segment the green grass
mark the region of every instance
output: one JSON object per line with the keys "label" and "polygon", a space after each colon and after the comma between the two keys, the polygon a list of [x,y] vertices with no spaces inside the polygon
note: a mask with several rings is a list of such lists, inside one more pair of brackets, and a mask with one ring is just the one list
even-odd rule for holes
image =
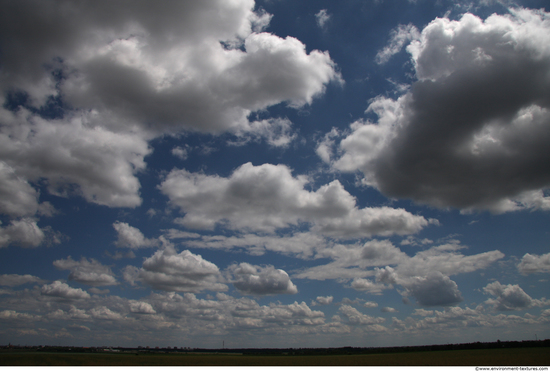
{"label": "green grass", "polygon": [[502,349],[429,351],[378,354],[356,355],[307,355],[303,356],[283,355],[267,356],[245,355],[210,354],[121,354],[99,353],[95,354],[75,353],[6,352],[0,354],[0,365],[8,366],[485,366],[550,366],[550,354],[548,348],[504,348]]}

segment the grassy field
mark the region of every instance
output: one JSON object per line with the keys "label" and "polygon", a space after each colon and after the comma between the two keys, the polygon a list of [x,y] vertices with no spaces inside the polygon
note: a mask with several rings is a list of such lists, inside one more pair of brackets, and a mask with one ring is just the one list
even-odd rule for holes
{"label": "grassy field", "polygon": [[550,366],[550,354],[548,348],[506,348],[504,349],[464,350],[430,351],[360,355],[310,355],[300,356],[284,355],[268,356],[213,354],[121,354],[99,353],[95,354],[71,353],[6,352],[0,354],[0,365],[7,366]]}

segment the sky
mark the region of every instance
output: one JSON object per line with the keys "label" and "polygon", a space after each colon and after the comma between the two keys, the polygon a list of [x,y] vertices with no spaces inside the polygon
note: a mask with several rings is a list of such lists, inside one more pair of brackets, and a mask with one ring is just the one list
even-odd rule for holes
{"label": "sky", "polygon": [[5,1],[0,4],[0,303],[0,344],[149,347],[254,348],[376,347],[540,339],[550,338],[550,146],[550,16],[543,1],[314,0],[110,1]]}

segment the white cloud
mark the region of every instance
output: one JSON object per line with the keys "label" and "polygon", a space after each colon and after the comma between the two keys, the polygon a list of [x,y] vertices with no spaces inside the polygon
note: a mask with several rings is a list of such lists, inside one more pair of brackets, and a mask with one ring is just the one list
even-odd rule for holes
{"label": "white cloud", "polygon": [[297,134],[292,131],[292,123],[288,119],[274,118],[251,122],[244,130],[237,131],[238,141],[234,144],[239,145],[243,145],[251,141],[256,141],[265,140],[267,144],[273,147],[287,147],[291,142],[297,138]]}
{"label": "white cloud", "polygon": [[4,161],[0,161],[0,213],[12,216],[19,216],[34,215],[38,209],[38,201],[37,203],[38,192],[25,180],[17,176],[13,168],[8,165]]}
{"label": "white cloud", "polygon": [[[145,3],[137,3],[130,7],[115,3],[85,2],[71,5],[70,15],[60,10],[66,6],[62,1],[45,10],[40,2],[31,7],[14,6],[4,23],[9,34],[18,36],[4,43],[5,53],[11,57],[5,61],[6,69],[12,72],[6,83],[17,83],[25,92],[42,81],[43,88],[31,96],[36,102],[55,91],[55,83],[44,76],[42,65],[59,56],[67,75],[60,88],[73,107],[85,109],[92,107],[113,113],[126,121],[150,123],[163,130],[184,128],[212,132],[246,128],[248,124],[247,116],[253,111],[260,110],[277,103],[288,101],[295,105],[303,105],[322,92],[327,82],[340,79],[328,54],[313,50],[308,55],[302,43],[291,37],[283,39],[271,34],[258,32],[269,24],[270,14],[253,11],[254,1],[244,0],[231,2],[171,3],[160,7]],[[20,28],[23,16],[35,27]],[[43,34],[41,26],[50,29],[48,35]],[[285,65],[285,69],[270,68]]]}
{"label": "white cloud", "polygon": [[144,237],[140,230],[136,228],[131,226],[127,223],[118,221],[112,224],[118,235],[115,245],[119,247],[126,247],[134,249],[138,248],[149,247],[153,247],[158,245],[159,243],[157,239],[149,239]]}
{"label": "white cloud", "polygon": [[145,168],[144,158],[151,151],[141,134],[134,132],[115,132],[104,128],[105,122],[112,121],[112,117],[102,115],[95,111],[67,114],[65,118],[56,120],[46,120],[21,108],[16,114],[2,109],[2,127],[0,127],[0,144],[3,148],[0,157],[6,165],[2,169],[9,167],[13,177],[17,177],[26,198],[16,195],[10,208],[24,208],[27,214],[31,213],[33,208],[31,199],[38,197],[24,184],[28,181],[37,181],[42,178],[47,180],[47,189],[52,195],[67,196],[75,193],[81,195],[89,202],[115,207],[134,207],[141,204],[139,193],[140,186],[135,174]]}
{"label": "white cloud", "polygon": [[399,311],[394,308],[390,307],[384,307],[380,309],[382,311],[380,312],[389,313],[395,313]]}
{"label": "white cloud", "polygon": [[532,254],[526,253],[522,258],[519,264],[517,265],[519,272],[525,275],[529,274],[546,272],[550,272],[550,253],[539,255]]}
{"label": "white cloud", "polygon": [[200,292],[205,290],[216,291],[226,291],[228,288],[223,282],[221,275],[217,266],[209,261],[203,259],[200,255],[196,255],[187,250],[177,253],[173,247],[167,246],[166,248],[159,250],[152,256],[145,260],[142,268],[136,268],[132,266],[127,266],[124,272],[124,279],[132,284],[139,281],[153,288],[166,291],[187,292]]}
{"label": "white cloud", "polygon": [[[375,293],[379,293],[389,287],[385,287],[380,283],[391,284],[398,284],[400,279],[405,280],[414,276],[423,277],[429,272],[439,272],[447,276],[476,271],[487,267],[505,256],[498,250],[469,255],[462,255],[459,250],[466,248],[457,241],[453,241],[418,252],[411,257],[388,241],[371,240],[362,244],[328,244],[319,249],[315,256],[317,258],[329,258],[333,261],[325,265],[309,267],[293,275],[297,278],[306,278],[319,280],[353,278],[352,287],[358,290],[363,290]],[[376,276],[376,283],[363,278],[367,276]],[[375,270],[366,270],[373,267]]]}
{"label": "white cloud", "polygon": [[420,38],[420,34],[417,28],[411,24],[406,25],[400,25],[395,29],[390,32],[390,40],[388,45],[378,52],[375,59],[378,64],[383,64],[387,62],[393,55],[401,51],[404,45],[414,40],[418,40]]}
{"label": "white cloud", "polygon": [[318,296],[316,299],[317,302],[322,305],[327,305],[332,303],[334,298],[333,296]]}
{"label": "white cloud", "polygon": [[44,240],[46,236],[43,230],[39,227],[34,219],[30,218],[23,218],[19,220],[12,220],[9,226],[5,227],[0,227],[0,248],[12,245],[19,246],[25,248],[34,248],[40,246]]}
{"label": "white cloud", "polygon": [[378,307],[378,303],[377,303],[373,301],[368,301],[363,304],[364,307],[371,308]]}
{"label": "white cloud", "polygon": [[[362,245],[356,244],[341,244],[329,245],[318,251],[315,258],[329,258],[333,261],[323,265],[306,268],[294,274],[294,278],[323,280],[330,279],[351,279],[350,286],[356,290],[378,295],[384,291],[397,287],[398,292],[405,296],[414,296],[421,306],[450,306],[462,301],[462,296],[456,284],[449,276],[481,270],[505,256],[499,251],[492,251],[466,256],[458,251],[467,248],[458,241],[452,239],[446,243],[418,252],[412,257],[403,252],[389,241],[370,240]],[[367,278],[374,276],[374,280]]]}
{"label": "white cloud", "polygon": [[386,320],[381,317],[373,317],[362,313],[353,307],[349,305],[342,305],[338,311],[343,314],[347,319],[347,322],[352,325],[372,325],[382,323]]}
{"label": "white cloud", "polygon": [[146,302],[133,300],[130,300],[129,303],[130,307],[130,311],[133,313],[148,314],[155,314],[156,312],[152,306],[152,305]]}
{"label": "white cloud", "polygon": [[317,13],[315,15],[316,21],[318,25],[320,28],[324,28],[327,22],[330,20],[331,16],[327,11],[326,9],[322,9]]}
{"label": "white cloud", "polygon": [[188,157],[188,152],[187,148],[183,148],[179,146],[175,146],[171,151],[172,155],[173,155],[182,160],[186,160]]}
{"label": "white cloud", "polygon": [[304,222],[311,222],[316,230],[323,234],[346,237],[356,237],[376,235],[408,234],[417,232],[430,223],[424,218],[414,215],[402,209],[394,209],[387,207],[357,209],[354,197],[349,194],[337,179],[315,191],[307,191],[305,187],[309,180],[306,176],[293,177],[289,168],[284,165],[265,164],[258,166],[246,163],[235,170],[231,176],[226,178],[181,170],[172,170],[159,187],[162,192],[169,197],[172,204],[179,207],[185,216],[175,221],[189,228],[202,229],[212,229],[218,224],[223,224],[232,229],[272,232],[276,229],[284,228]]}
{"label": "white cloud", "polygon": [[368,109],[378,115],[377,123],[358,121],[351,125],[352,132],[339,142],[338,149],[323,150],[320,155],[337,170],[348,171],[360,170],[364,175],[363,183],[377,188],[388,197],[407,198],[438,207],[455,207],[464,211],[487,210],[497,213],[522,209],[549,209],[549,202],[544,190],[550,187],[543,165],[549,162],[545,148],[548,141],[547,123],[550,113],[547,79],[550,63],[550,25],[548,12],[514,8],[508,15],[493,15],[484,20],[467,13],[458,20],[436,18],[422,30],[419,36],[407,36],[406,28],[394,33],[395,40],[379,55],[381,61],[398,49],[404,40],[414,39],[407,48],[415,68],[417,80],[406,93],[396,100],[380,97],[374,98]]}
{"label": "white cloud", "polygon": [[497,310],[502,311],[506,311],[523,309],[535,306],[546,306],[550,304],[550,302],[544,299],[540,300],[533,299],[518,285],[503,285],[496,281],[489,284],[483,288],[484,293],[491,294],[494,298],[487,300],[486,303],[493,306]]}
{"label": "white cloud", "polygon": [[228,269],[232,283],[241,293],[249,295],[262,295],[291,294],[296,294],[298,291],[297,287],[293,284],[288,275],[284,270],[276,269],[271,265],[263,267],[246,263],[241,263],[232,265]]}
{"label": "white cloud", "polygon": [[76,281],[76,282],[92,286],[105,286],[116,285],[118,283],[112,271],[109,267],[103,265],[93,258],[89,260],[84,257],[82,257],[80,261],[74,261],[70,256],[66,259],[60,259],[53,262],[53,265],[60,270],[71,270],[68,279]]}
{"label": "white cloud", "polygon": [[50,284],[44,284],[41,289],[41,293],[42,295],[55,297],[66,300],[74,300],[89,299],[90,295],[85,291],[79,288],[73,288],[66,284],[59,281],[55,281]]}
{"label": "white cloud", "polygon": [[[61,1],[48,6],[38,1],[31,5],[15,3],[3,13],[1,42],[4,55],[0,88],[4,104],[0,112],[0,213],[16,217],[27,217],[48,212],[47,205],[38,205],[39,193],[32,183],[42,181],[49,193],[60,196],[81,195],[89,202],[112,207],[135,207],[141,205],[140,184],[136,174],[145,169],[144,157],[152,152],[147,142],[160,135],[194,131],[216,134],[230,131],[242,141],[265,139],[271,146],[286,146],[296,137],[288,120],[279,118],[249,121],[251,114],[283,102],[297,108],[311,103],[314,98],[323,93],[327,83],[343,81],[328,53],[315,50],[308,52],[300,41],[292,37],[282,38],[262,31],[269,23],[271,15],[261,11],[255,12],[253,0],[199,2],[176,2],[159,6],[137,1],[130,6],[120,3],[87,1],[76,3]],[[52,99],[60,104],[55,118],[41,116],[37,114]],[[13,91],[25,98],[20,102],[8,102]],[[184,149],[176,149],[176,156],[185,157]]]}
{"label": "white cloud", "polygon": [[116,321],[123,319],[123,317],[120,313],[113,311],[105,306],[100,306],[90,310],[89,312],[93,318],[97,319],[108,320],[118,320]]}
{"label": "white cloud", "polygon": [[373,282],[368,279],[360,278],[356,278],[351,282],[351,287],[358,291],[362,291],[373,294],[381,294],[382,291],[389,288],[392,288],[392,286],[387,286],[382,283],[377,283]]}

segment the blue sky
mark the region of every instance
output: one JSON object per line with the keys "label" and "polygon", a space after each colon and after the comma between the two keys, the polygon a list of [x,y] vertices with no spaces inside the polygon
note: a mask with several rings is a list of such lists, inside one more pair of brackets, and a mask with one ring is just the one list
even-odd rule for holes
{"label": "blue sky", "polygon": [[3,102],[0,113],[0,344],[222,347],[288,347],[388,346],[550,338],[549,273],[550,151],[550,16],[543,1],[274,1],[219,1],[192,2],[3,2],[0,23],[0,86]]}

